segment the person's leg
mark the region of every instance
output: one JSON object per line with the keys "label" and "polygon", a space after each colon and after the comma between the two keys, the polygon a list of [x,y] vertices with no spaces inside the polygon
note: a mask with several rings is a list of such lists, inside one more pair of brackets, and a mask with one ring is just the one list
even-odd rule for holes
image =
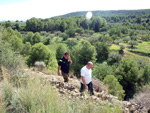
{"label": "person's leg", "polygon": [[81,83],[80,93],[81,91],[82,93],[85,89],[85,87],[83,83]]}
{"label": "person's leg", "polygon": [[68,77],[68,73],[66,73],[62,72],[62,75],[64,79],[64,82],[68,82],[69,81]]}
{"label": "person's leg", "polygon": [[91,81],[88,85],[88,90],[92,96],[93,95],[94,95],[93,87],[93,83]]}

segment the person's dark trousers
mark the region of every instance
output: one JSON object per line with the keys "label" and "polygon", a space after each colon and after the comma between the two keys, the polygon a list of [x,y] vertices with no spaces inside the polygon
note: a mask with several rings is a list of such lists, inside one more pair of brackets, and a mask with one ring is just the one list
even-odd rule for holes
{"label": "person's dark trousers", "polygon": [[[87,83],[88,88],[88,92],[89,91],[91,95],[94,95],[93,87],[93,83],[91,81],[88,85]],[[83,83],[81,83],[80,93],[81,91],[82,93],[85,89],[85,87]]]}

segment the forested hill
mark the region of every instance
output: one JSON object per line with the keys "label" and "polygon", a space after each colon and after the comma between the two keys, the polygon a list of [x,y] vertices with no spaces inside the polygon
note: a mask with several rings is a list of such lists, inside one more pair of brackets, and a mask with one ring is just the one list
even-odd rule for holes
{"label": "forested hill", "polygon": [[[115,16],[120,15],[150,15],[150,9],[144,9],[142,10],[107,10],[109,11],[104,10],[90,11],[92,12],[94,16],[112,16],[117,15]],[[78,16],[87,15],[85,14],[89,11],[81,11],[77,12],[74,12],[63,15],[60,16],[62,17],[67,17]]]}

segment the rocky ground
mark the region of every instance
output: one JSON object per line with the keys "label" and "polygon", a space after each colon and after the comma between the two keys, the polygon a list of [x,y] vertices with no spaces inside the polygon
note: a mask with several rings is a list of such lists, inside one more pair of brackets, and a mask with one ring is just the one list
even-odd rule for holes
{"label": "rocky ground", "polygon": [[[141,105],[140,104],[133,101],[132,102],[126,101],[122,101],[118,100],[118,98],[108,93],[107,89],[102,82],[95,80],[93,80],[93,83],[95,91],[94,90],[95,95],[91,96],[85,91],[84,93],[80,93],[79,91],[80,87],[80,80],[72,76],[72,78],[69,78],[69,82],[68,83],[64,83],[63,81],[63,77],[62,76],[54,75],[50,75],[42,73],[43,72],[32,71],[32,73],[37,73],[41,78],[45,80],[45,83],[50,82],[55,90],[59,92],[59,95],[64,99],[66,98],[70,100],[71,101],[73,101],[73,99],[81,99],[86,100],[88,99],[93,102],[97,105],[102,104],[100,105],[104,105],[106,104],[112,106],[118,104],[122,106],[122,109],[123,113],[145,113],[145,111],[147,111],[145,107]],[[26,71],[29,71],[27,68]]]}

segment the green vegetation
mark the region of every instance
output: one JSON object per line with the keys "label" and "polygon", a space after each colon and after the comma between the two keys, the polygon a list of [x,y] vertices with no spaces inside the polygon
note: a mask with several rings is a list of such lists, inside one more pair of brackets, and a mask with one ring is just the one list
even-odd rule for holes
{"label": "green vegetation", "polygon": [[[80,100],[75,99],[72,101],[70,101],[59,96],[57,92],[52,88],[51,84],[40,79],[38,75],[34,74],[26,73],[24,73],[24,79],[19,75],[18,81],[22,80],[19,87],[16,87],[15,88],[13,80],[11,83],[9,82],[11,78],[12,77],[7,77],[11,75],[8,75],[4,74],[6,70],[5,70],[3,74],[4,80],[4,91],[5,97],[3,101],[5,102],[5,105],[4,105],[2,110],[8,113],[13,113],[11,112],[19,113],[30,112],[28,113],[43,112],[55,112],[59,113],[74,112],[72,113],[88,112],[97,113],[97,111],[109,112],[114,113],[120,113],[122,112],[120,106],[118,105],[115,106],[117,107],[111,107],[108,105],[107,104],[105,105],[95,106],[97,105],[92,104],[90,100],[84,101],[82,99]],[[9,109],[6,107],[7,105],[9,108]],[[0,106],[1,109],[3,107],[1,106]]]}
{"label": "green vegetation", "polygon": [[[150,71],[149,72],[150,65],[150,31],[150,11],[148,8],[147,10],[117,11],[93,11],[93,17],[88,20],[85,17],[86,12],[77,12],[68,14],[63,16],[44,19],[33,18],[29,19],[25,22],[17,22],[12,23],[8,21],[0,24],[0,73],[2,73],[2,69],[10,70],[12,75],[15,75],[12,80],[6,80],[6,95],[8,98],[7,102],[12,105],[17,112],[25,110],[27,112],[38,112],[43,110],[47,110],[47,112],[60,112],[60,108],[64,110],[61,112],[69,112],[73,109],[76,109],[80,106],[76,105],[76,108],[71,107],[74,103],[69,103],[65,101],[63,107],[67,108],[65,110],[59,105],[60,101],[53,102],[56,98],[52,95],[53,99],[48,97],[44,99],[47,95],[40,92],[41,100],[38,99],[38,90],[49,93],[52,89],[47,90],[43,89],[38,89],[34,92],[36,96],[35,100],[32,94],[33,100],[29,97],[24,89],[26,86],[27,91],[31,91],[35,86],[31,82],[23,81],[22,87],[20,81],[20,76],[27,75],[29,74],[14,74],[17,70],[25,65],[30,67],[38,65],[35,62],[42,62],[43,68],[48,69],[52,72],[56,72],[57,68],[57,62],[63,55],[66,51],[70,52],[71,58],[73,62],[72,66],[70,67],[70,71],[76,76],[80,79],[80,71],[81,67],[85,65],[88,61],[92,61],[94,63],[93,72],[93,76],[103,81],[109,85],[114,82],[116,85],[116,87],[110,87],[109,92],[119,97],[119,99],[130,99],[140,90],[146,85],[150,83],[150,77],[149,79]],[[18,95],[14,96],[13,87],[17,88],[13,85],[7,86],[11,83],[13,79],[15,83],[11,84],[19,85],[20,89],[18,89]],[[56,109],[46,106],[50,104],[57,107]],[[95,112],[93,111],[89,111],[86,107],[81,110],[88,112]],[[37,85],[43,83],[38,79],[34,80],[38,82]],[[107,79],[108,81],[111,77],[112,81],[108,84]],[[40,106],[36,106],[37,102],[42,104]],[[121,89],[121,92],[117,92],[116,93],[117,89]],[[100,109],[94,107],[90,110]],[[47,102],[52,99],[52,103]],[[34,87],[29,88],[28,85],[32,86]],[[25,101],[20,99],[25,98]],[[47,84],[45,87],[48,88]]]}
{"label": "green vegetation", "polygon": [[121,101],[123,99],[125,95],[124,92],[123,88],[122,87],[119,83],[117,79],[118,78],[114,78],[116,77],[112,75],[108,75],[104,78],[103,82],[108,85],[109,89],[109,93],[112,93],[110,94],[117,96]]}

